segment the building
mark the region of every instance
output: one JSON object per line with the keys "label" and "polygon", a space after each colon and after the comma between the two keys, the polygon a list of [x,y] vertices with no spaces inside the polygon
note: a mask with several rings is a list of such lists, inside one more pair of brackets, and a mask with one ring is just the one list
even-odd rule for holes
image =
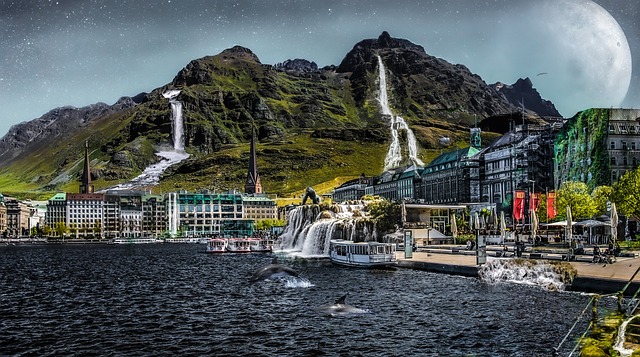
{"label": "building", "polygon": [[261,183],[259,175],[257,169],[257,159],[255,145],[255,136],[253,130],[252,133],[250,147],[250,154],[247,177],[245,185],[245,194],[260,194],[263,192]]}
{"label": "building", "polygon": [[612,184],[627,171],[637,168],[640,161],[640,109],[591,108],[579,113],[568,121],[555,138],[555,187],[559,188],[562,182],[569,181],[576,181],[585,182],[592,189],[598,186]]}
{"label": "building", "polygon": [[360,200],[366,193],[366,188],[371,185],[373,181],[373,177],[367,177],[362,174],[359,178],[352,180],[346,182],[334,190],[332,197],[333,201],[338,202],[343,202],[347,201]]}
{"label": "building", "polygon": [[246,231],[245,227],[242,194],[233,192],[218,194],[204,190],[197,193],[190,193],[185,191],[169,194],[167,212],[169,219],[168,225],[173,236],[188,236],[193,237],[227,235],[234,235],[233,232]]}
{"label": "building", "polygon": [[88,150],[88,140],[85,143],[85,155],[84,159],[83,170],[81,174],[81,183],[79,193],[84,194],[90,194],[94,193],[94,186],[92,185],[90,169],[90,164]]}
{"label": "building", "polygon": [[163,195],[156,195],[149,194],[142,196],[142,229],[144,237],[153,237],[158,238],[164,236],[168,229],[168,220],[165,196]]}
{"label": "building", "polygon": [[478,154],[479,150],[473,147],[465,148],[441,154],[437,157],[425,167],[421,178],[423,191],[420,196],[426,204],[453,204],[478,202],[477,194],[472,196],[472,192],[477,192],[479,184],[477,175],[473,175],[472,170],[477,170],[478,166],[477,161],[471,159]]}
{"label": "building", "polygon": [[278,217],[278,212],[276,202],[268,197],[263,195],[243,195],[243,205],[244,219],[248,219],[256,221],[269,219],[275,221]]}
{"label": "building", "polygon": [[10,197],[5,197],[4,202],[6,209],[6,227],[7,236],[14,237],[29,236],[29,220],[31,211],[29,206],[25,203]]}
{"label": "building", "polygon": [[398,181],[403,173],[408,167],[402,167],[400,168],[396,168],[385,171],[381,175],[374,178],[372,183],[371,188],[366,190],[367,194],[378,196],[386,199],[390,201],[398,201],[399,199]]}
{"label": "building", "polygon": [[516,190],[525,191],[527,203],[533,193],[553,190],[553,163],[551,159],[554,148],[553,143],[553,138],[561,126],[560,122],[542,125],[524,125],[516,127],[499,138],[479,153],[480,171],[480,185],[481,193],[480,202],[484,202],[496,208],[496,212],[503,211],[506,217],[511,217],[513,209],[513,197]]}
{"label": "building", "polygon": [[103,207],[104,195],[97,193],[80,193],[76,194],[68,193],[66,196],[66,219],[65,223],[72,237],[79,238],[95,237],[97,238],[102,237],[103,217]]}
{"label": "building", "polygon": [[4,197],[1,193],[0,196],[0,237],[6,237],[7,235],[7,209],[4,201]]}

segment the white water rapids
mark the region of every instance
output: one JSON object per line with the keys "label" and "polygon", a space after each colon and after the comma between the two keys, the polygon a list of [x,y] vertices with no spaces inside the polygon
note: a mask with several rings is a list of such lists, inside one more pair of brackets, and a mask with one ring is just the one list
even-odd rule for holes
{"label": "white water rapids", "polygon": [[171,114],[173,138],[173,150],[166,150],[157,152],[156,155],[162,158],[160,161],[148,167],[138,176],[128,182],[120,184],[109,189],[123,190],[141,188],[158,184],[161,176],[169,167],[182,161],[188,158],[190,155],[184,152],[184,129],[182,107],[182,103],[175,98],[180,94],[180,90],[170,90],[162,94],[164,98],[169,99],[172,114]]}
{"label": "white water rapids", "polygon": [[418,157],[416,137],[403,118],[392,113],[389,106],[387,88],[385,68],[380,56],[377,56],[379,65],[379,98],[378,98],[383,116],[389,118],[390,127],[392,139],[389,149],[385,158],[384,171],[398,167],[402,164],[403,159],[402,152],[402,147],[399,135],[399,130],[405,130],[407,138],[407,149],[409,158],[413,164],[424,167],[424,164]]}

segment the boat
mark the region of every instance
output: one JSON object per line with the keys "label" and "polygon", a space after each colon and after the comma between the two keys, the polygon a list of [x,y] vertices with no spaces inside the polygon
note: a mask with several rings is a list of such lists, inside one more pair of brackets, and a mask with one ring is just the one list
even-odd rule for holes
{"label": "boat", "polygon": [[329,257],[332,262],[339,265],[358,267],[375,268],[395,266],[397,263],[395,244],[391,243],[367,242],[361,242],[357,243],[349,240],[331,240],[329,248]]}
{"label": "boat", "polygon": [[207,241],[206,253],[222,253],[226,252],[227,244],[227,240],[223,238],[212,238]]}
{"label": "boat", "polygon": [[251,244],[251,239],[247,238],[227,238],[227,244],[226,248],[227,252],[236,253],[247,253],[251,252],[250,246]]}
{"label": "boat", "polygon": [[255,253],[265,253],[272,252],[273,241],[268,240],[264,240],[257,238],[253,238],[255,239],[251,239],[250,250]]}
{"label": "boat", "polygon": [[154,238],[114,238],[112,241],[113,244],[146,244],[157,243],[161,243],[164,241]]}

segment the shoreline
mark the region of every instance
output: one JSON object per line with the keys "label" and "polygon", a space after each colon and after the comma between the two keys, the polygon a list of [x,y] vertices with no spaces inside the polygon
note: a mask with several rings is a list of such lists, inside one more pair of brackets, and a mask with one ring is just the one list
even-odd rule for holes
{"label": "shoreline", "polygon": [[[632,257],[619,257],[617,262],[610,264],[595,264],[584,259],[568,262],[576,269],[577,274],[571,284],[567,286],[567,291],[608,294],[620,291],[629,283],[624,295],[633,295],[640,287],[640,274],[633,276],[640,267],[640,261],[634,253]],[[453,275],[458,275],[468,277],[478,277],[481,266],[476,264],[476,255],[469,251],[461,251],[438,249],[433,250],[412,253],[412,258],[404,258],[404,252],[397,252],[398,268],[406,268]],[[545,260],[558,261],[562,260],[561,254],[559,257],[550,257],[540,258],[536,256],[535,260]],[[512,258],[499,258],[488,254],[487,259],[514,259]],[[524,254],[522,259],[531,259],[528,254]],[[629,282],[632,277],[634,281]]]}

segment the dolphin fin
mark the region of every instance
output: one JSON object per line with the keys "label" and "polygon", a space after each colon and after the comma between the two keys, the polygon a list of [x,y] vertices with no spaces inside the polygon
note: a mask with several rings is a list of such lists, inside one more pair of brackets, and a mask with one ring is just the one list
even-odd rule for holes
{"label": "dolphin fin", "polygon": [[346,304],[345,300],[348,294],[345,294],[345,295],[336,300],[335,304],[342,304],[342,305]]}

